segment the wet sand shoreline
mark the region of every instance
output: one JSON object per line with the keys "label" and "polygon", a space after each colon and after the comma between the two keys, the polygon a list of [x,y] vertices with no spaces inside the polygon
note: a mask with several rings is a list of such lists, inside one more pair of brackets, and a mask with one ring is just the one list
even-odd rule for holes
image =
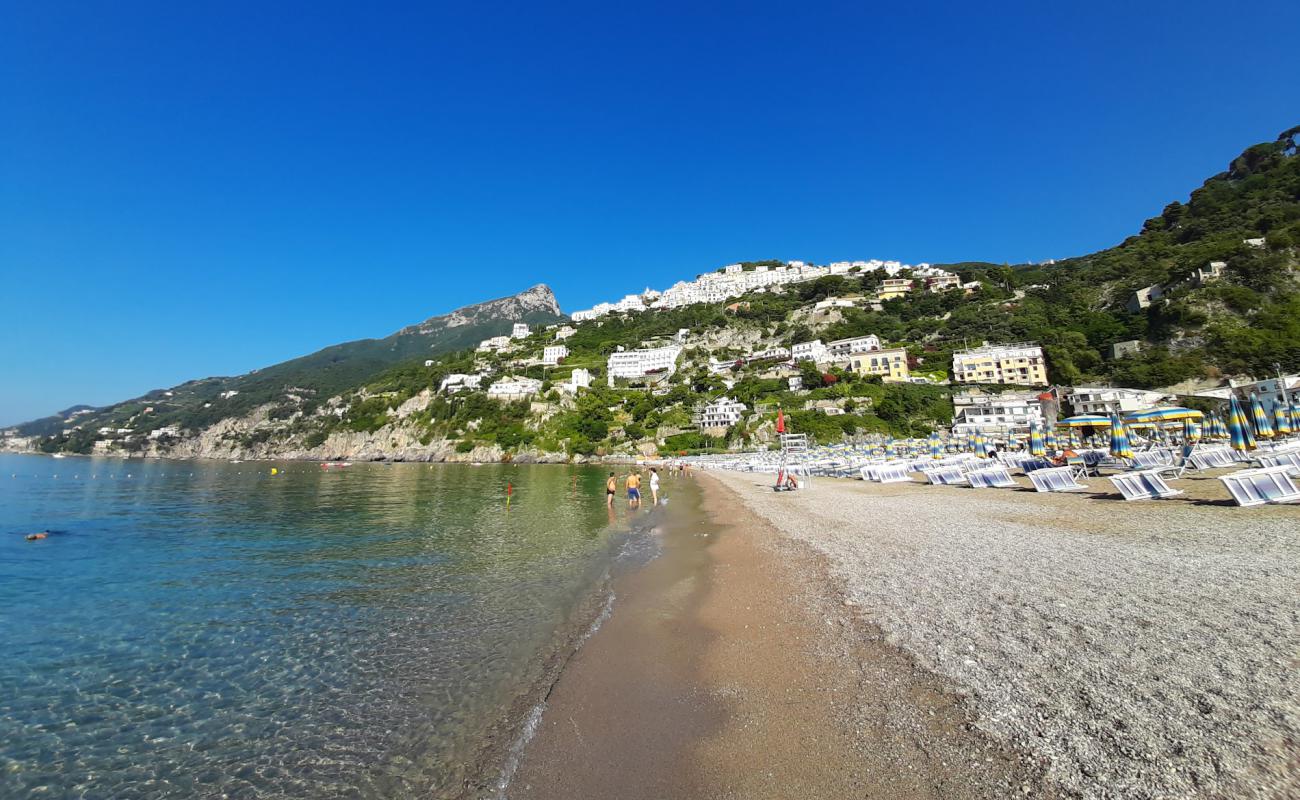
{"label": "wet sand shoreline", "polygon": [[[835,588],[823,560],[805,545],[781,536],[715,478],[704,476],[664,481],[671,499],[659,526],[665,549],[660,559],[615,581],[617,600],[611,617],[567,664],[552,689],[542,720],[506,793],[517,800],[556,798],[827,798],[1054,797],[1042,781],[1042,768],[976,730],[962,696],[952,685],[921,668],[862,619]],[[684,492],[677,481],[697,484]]]}

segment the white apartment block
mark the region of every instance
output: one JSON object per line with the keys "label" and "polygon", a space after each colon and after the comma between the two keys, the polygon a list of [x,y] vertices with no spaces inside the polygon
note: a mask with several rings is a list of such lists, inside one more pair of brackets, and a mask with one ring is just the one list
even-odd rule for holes
{"label": "white apartment block", "polygon": [[827,357],[834,361],[848,360],[850,356],[858,353],[881,350],[881,343],[878,337],[874,335],[867,336],[831,341],[825,347]]}
{"label": "white apartment block", "polygon": [[567,346],[563,345],[549,345],[544,348],[542,361],[544,365],[553,366],[559,363],[561,359],[567,357],[569,353]]}
{"label": "white apartment block", "polygon": [[777,347],[748,354],[746,361],[772,360],[789,360],[792,356],[791,350],[783,347]]}
{"label": "white apartment block", "polygon": [[703,428],[722,428],[737,424],[741,419],[747,407],[745,404],[724,396],[702,407],[698,415],[698,424]]}
{"label": "white apartment block", "polygon": [[988,432],[1007,432],[1027,430],[1032,423],[1042,424],[1044,420],[1041,403],[1034,392],[1007,392],[999,394],[989,394],[975,390],[953,394],[954,416],[954,433],[963,434],[976,430]]}
{"label": "white apartment block", "polygon": [[1046,386],[1048,382],[1042,348],[1034,343],[1023,343],[999,345],[990,345],[986,342],[982,347],[953,353],[953,369],[954,381],[958,383],[1007,384],[1034,386]]}
{"label": "white apartment block", "polygon": [[543,381],[531,378],[508,376],[494,382],[487,391],[487,395],[493,398],[510,400],[523,399],[537,394],[540,390]]}
{"label": "white apartment block", "polygon": [[615,378],[640,379],[653,374],[672,375],[676,370],[676,362],[683,350],[678,344],[661,347],[617,352],[610,355],[607,364],[608,384],[613,387]]}
{"label": "white apartment block", "polygon": [[464,374],[456,373],[445,376],[440,384],[439,391],[452,394],[467,390],[479,390],[484,375],[480,374]]}
{"label": "white apartment block", "polygon": [[511,337],[507,336],[496,336],[482,341],[477,348],[477,352],[499,351],[508,348],[511,342]]}
{"label": "white apartment block", "polygon": [[524,323],[514,323],[510,338],[515,339],[525,338],[529,336],[531,332],[529,324]]}
{"label": "white apartment block", "polygon": [[554,341],[562,341],[572,336],[577,332],[575,328],[565,325],[558,328],[555,332]]}
{"label": "white apartment block", "polygon": [[961,288],[962,283],[958,275],[948,274],[937,276],[927,277],[925,282],[927,290],[933,293],[938,293],[952,289]]}
{"label": "white apartment block", "polygon": [[1125,388],[1080,386],[1072,389],[1065,397],[1074,414],[1109,415],[1113,413],[1127,413],[1150,409],[1171,398],[1170,396],[1159,392]]}
{"label": "white apartment block", "polygon": [[810,360],[819,363],[823,362],[827,360],[827,347],[819,340],[814,340],[809,342],[797,343],[791,349],[793,360],[800,361]]}

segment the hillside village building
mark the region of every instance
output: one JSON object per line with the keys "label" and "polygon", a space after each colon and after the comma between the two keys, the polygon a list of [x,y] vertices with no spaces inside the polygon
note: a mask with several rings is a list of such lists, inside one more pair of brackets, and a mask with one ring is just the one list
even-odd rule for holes
{"label": "hillside village building", "polygon": [[[680,281],[662,292],[647,289],[639,295],[628,295],[617,303],[600,303],[590,309],[573,312],[570,316],[573,321],[592,320],[608,314],[658,308],[675,308],[692,304],[721,302],[754,291],[765,291],[770,288],[808,281],[831,275],[843,275],[852,272],[883,271],[892,280],[902,270],[910,270],[915,277],[929,279],[956,278],[949,273],[924,263],[913,266],[894,261],[871,261],[836,262],[828,266],[818,266],[796,261],[773,267],[759,265],[749,270],[740,264],[728,265],[717,271],[698,276],[694,281]],[[911,279],[897,279],[907,284],[910,291]]]}
{"label": "hillside village building", "polygon": [[496,336],[482,341],[477,348],[477,352],[499,351],[508,348],[511,342],[511,337],[507,336]]}
{"label": "hillside village building", "polygon": [[878,349],[868,352],[860,352],[852,356],[849,363],[852,370],[861,375],[873,375],[880,376],[884,382],[907,382],[910,376],[907,359],[907,352],[905,348],[893,348],[882,350]]}
{"label": "hillside village building", "polygon": [[611,354],[607,363],[608,383],[612,387],[616,378],[632,380],[641,379],[648,375],[672,375],[676,370],[676,362],[683,350],[680,345],[670,345],[663,347],[622,351]]}
{"label": "hillside village building", "polygon": [[578,389],[589,388],[591,384],[591,376],[590,371],[584,368],[575,368],[567,381],[557,384],[557,388],[564,393],[577,395]]}
{"label": "hillside village building", "polygon": [[529,337],[530,333],[530,326],[525,323],[514,323],[510,338],[516,339]]}
{"label": "hillside village building", "polygon": [[803,361],[810,360],[816,363],[824,362],[826,360],[827,350],[826,346],[819,340],[813,340],[813,341],[795,344],[792,348],[792,356],[795,361]]}
{"label": "hillside village building", "polygon": [[975,390],[965,390],[953,394],[954,418],[953,434],[961,435],[978,430],[988,433],[1005,433],[1027,431],[1031,424],[1042,424],[1044,420],[1042,405],[1035,392],[1007,392],[996,394]]}
{"label": "hillside village building", "polygon": [[825,347],[825,357],[833,361],[846,361],[855,354],[881,349],[881,341],[874,335],[830,341]]}
{"label": "hillside village building", "polygon": [[789,360],[791,357],[791,351],[783,347],[774,347],[769,349],[752,353],[748,355],[746,360],[750,361],[777,360]]}
{"label": "hillside village building", "polygon": [[1044,359],[1041,347],[1033,343],[994,345],[985,343],[982,347],[953,353],[953,369],[954,381],[959,383],[1007,384],[1033,386],[1044,386],[1048,384]]}
{"label": "hillside village building", "polygon": [[440,384],[439,391],[452,394],[467,390],[475,390],[479,389],[484,376],[480,374],[464,374],[456,373],[445,376]]}
{"label": "hillside village building", "polygon": [[896,278],[883,280],[877,292],[876,297],[877,302],[883,302],[888,300],[906,296],[912,291],[914,284],[913,279],[903,278]]}
{"label": "hillside village building", "polygon": [[1153,408],[1170,399],[1169,395],[1153,391],[1113,387],[1091,387],[1081,386],[1072,388],[1065,398],[1075,415],[1109,415],[1113,413],[1129,413]]}
{"label": "hillside village building", "polygon": [[952,289],[962,288],[962,282],[958,276],[950,274],[945,275],[937,276],[926,278],[926,286],[927,290],[933,293],[938,293]]}
{"label": "hillside village building", "polygon": [[577,332],[575,328],[565,325],[560,327],[555,331],[554,340],[557,341],[562,341],[572,336]]}
{"label": "hillside village building", "polygon": [[542,381],[533,378],[508,376],[498,380],[491,385],[487,392],[488,397],[504,400],[518,400],[533,396],[540,392]]}
{"label": "hillside village building", "polygon": [[745,404],[725,396],[702,407],[698,415],[698,423],[701,428],[718,428],[729,427],[738,423],[741,419],[747,407]]}
{"label": "hillside village building", "polygon": [[556,365],[564,358],[568,356],[569,352],[567,346],[563,345],[552,345],[544,347],[542,362],[545,365],[552,366]]}

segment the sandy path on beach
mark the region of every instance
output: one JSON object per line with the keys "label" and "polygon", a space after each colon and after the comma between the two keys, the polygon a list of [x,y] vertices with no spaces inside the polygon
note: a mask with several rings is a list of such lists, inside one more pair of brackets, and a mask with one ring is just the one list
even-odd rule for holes
{"label": "sandy path on beach", "polygon": [[884,642],[878,630],[863,623],[833,590],[819,559],[805,547],[782,538],[723,487],[703,479],[707,517],[678,502],[663,521],[664,556],[620,581],[614,614],[567,666],[550,697],[542,722],[509,789],[509,798],[525,799],[640,798],[988,798],[1021,795],[1052,797],[1039,781],[1038,770],[972,727],[967,709],[945,683]]}

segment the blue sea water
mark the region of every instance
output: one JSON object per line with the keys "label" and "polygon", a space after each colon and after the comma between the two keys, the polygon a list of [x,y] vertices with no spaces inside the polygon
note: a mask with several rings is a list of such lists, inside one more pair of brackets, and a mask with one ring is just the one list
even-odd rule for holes
{"label": "blue sea water", "polygon": [[[0,797],[441,797],[482,776],[485,742],[511,735],[502,721],[533,696],[546,666],[615,559],[635,539],[626,508],[605,509],[601,470],[550,466],[358,465],[338,471],[300,463],[152,462],[0,455]],[[49,530],[43,541],[26,541],[24,533]]]}

